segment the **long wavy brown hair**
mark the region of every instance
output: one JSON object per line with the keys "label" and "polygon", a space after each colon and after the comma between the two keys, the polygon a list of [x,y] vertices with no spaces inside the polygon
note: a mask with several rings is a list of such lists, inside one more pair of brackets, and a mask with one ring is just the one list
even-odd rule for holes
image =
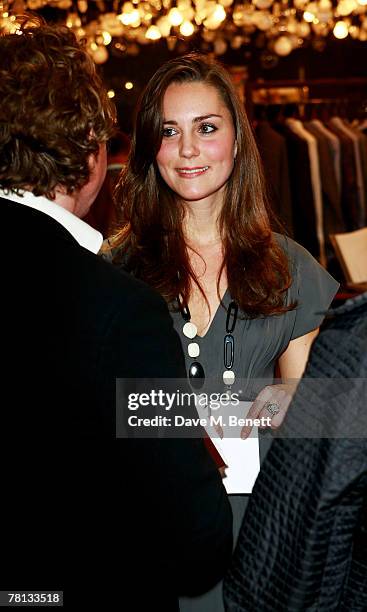
{"label": "long wavy brown hair", "polygon": [[[191,54],[168,62],[158,69],[149,82],[139,102],[129,160],[117,186],[116,199],[122,210],[123,225],[112,240],[112,245],[119,247],[115,261],[122,262],[125,268],[159,291],[173,308],[179,294],[183,302],[189,303],[190,290],[194,282],[204,294],[190,264],[183,229],[185,205],[161,178],[155,158],[161,146],[163,130],[163,97],[170,83],[204,83],[216,89],[232,116],[237,142],[237,154],[232,173],[227,182],[223,205],[218,222],[224,248],[224,259],[222,267],[226,269],[230,294],[248,317],[283,313],[293,307],[285,304],[285,293],[291,282],[287,258],[273,236],[268,215],[261,162],[249,122],[229,76],[221,66],[201,55]],[[219,296],[219,275],[216,283]]]}
{"label": "long wavy brown hair", "polygon": [[56,187],[63,187],[68,194],[80,189],[88,181],[90,174],[90,155],[98,156],[100,143],[107,141],[114,131],[115,111],[108,98],[93,61],[68,27],[48,26],[39,18],[23,16],[19,18],[20,29],[17,33],[0,35],[0,185],[2,189],[18,192],[29,189],[36,196],[54,197]]}

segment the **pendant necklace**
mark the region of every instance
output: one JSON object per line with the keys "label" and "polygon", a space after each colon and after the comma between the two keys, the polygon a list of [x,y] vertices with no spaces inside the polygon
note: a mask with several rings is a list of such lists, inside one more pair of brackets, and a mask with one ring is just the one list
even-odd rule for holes
{"label": "pendant necklace", "polygon": [[[191,341],[187,346],[188,356],[193,360],[189,367],[188,374],[190,383],[193,388],[198,390],[203,387],[205,379],[205,372],[203,366],[197,359],[200,355],[200,346],[198,342],[197,331],[197,326],[191,320],[191,314],[187,303],[183,303],[179,296],[177,300],[180,312],[184,322],[182,330],[183,335]],[[234,370],[234,352],[235,346],[233,333],[236,325],[238,314],[238,306],[235,301],[231,301],[228,307],[226,321],[226,332],[224,336],[223,347],[223,360],[224,368],[222,376],[223,383],[227,386],[229,393],[236,377]]]}

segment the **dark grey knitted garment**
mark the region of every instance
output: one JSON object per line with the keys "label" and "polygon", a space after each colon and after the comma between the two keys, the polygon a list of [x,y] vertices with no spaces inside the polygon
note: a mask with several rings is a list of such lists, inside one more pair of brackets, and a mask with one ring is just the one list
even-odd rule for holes
{"label": "dark grey knitted garment", "polygon": [[[361,612],[367,610],[367,449],[366,426],[367,406],[366,389],[367,367],[367,293],[341,309],[334,311],[328,325],[315,342],[307,369],[288,414],[285,427],[289,435],[296,436],[303,426],[305,410],[314,420],[316,433],[328,428],[331,418],[334,437],[327,439],[275,439],[264,462],[246,512],[231,568],[223,584],[227,612],[272,612],[276,611]],[[310,393],[307,378],[323,379],[323,384],[315,387],[316,392]],[[349,438],[341,437],[344,431],[350,432]],[[351,385],[347,379],[355,379]]]}

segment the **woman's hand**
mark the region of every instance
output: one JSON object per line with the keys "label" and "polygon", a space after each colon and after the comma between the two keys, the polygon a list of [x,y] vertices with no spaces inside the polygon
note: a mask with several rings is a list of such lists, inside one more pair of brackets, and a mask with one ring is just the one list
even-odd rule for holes
{"label": "woman's hand", "polygon": [[[283,421],[290,403],[297,387],[298,381],[292,383],[271,385],[264,387],[253,403],[246,417],[248,419],[260,419],[263,417],[269,419],[270,427],[273,429],[279,428]],[[251,434],[252,426],[244,426],[241,431],[241,438],[245,439]]]}
{"label": "woman's hand", "polygon": [[[320,330],[316,329],[302,336],[292,340],[278,360],[278,366],[281,379],[286,382],[265,387],[259,394],[248,412],[247,417],[252,419],[266,417],[271,419],[271,428],[276,429],[282,424],[288,408],[297,387],[299,380],[302,376],[307,362],[310,349],[314,340]],[[250,434],[252,427],[248,426],[241,429],[241,438],[247,438]]]}

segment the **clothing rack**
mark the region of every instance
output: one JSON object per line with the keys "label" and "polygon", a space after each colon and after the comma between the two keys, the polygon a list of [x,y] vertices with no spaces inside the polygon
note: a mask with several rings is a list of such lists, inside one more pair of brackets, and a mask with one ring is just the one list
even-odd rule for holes
{"label": "clothing rack", "polygon": [[[337,266],[329,235],[357,230],[366,225],[367,219],[367,133],[362,134],[367,118],[367,78],[347,79],[337,79],[254,82],[248,88],[248,101],[251,105],[251,118],[264,167],[272,207],[289,232],[315,256],[342,280],[341,272]],[[357,119],[352,127],[350,119]]]}
{"label": "clothing rack", "polygon": [[319,86],[342,85],[357,86],[359,87],[363,85],[367,87],[367,77],[351,77],[347,78],[334,78],[312,79],[297,79],[275,80],[270,80],[266,81],[261,79],[254,81],[248,81],[248,83],[252,89],[260,88],[279,87],[302,87]]}
{"label": "clothing rack", "polygon": [[[247,82],[245,94],[247,111],[250,119],[254,117],[254,106],[283,106],[291,104],[299,105],[301,118],[304,111],[303,104],[312,106],[338,104],[350,109],[353,115],[360,115],[367,114],[367,78],[363,77],[348,78],[302,79],[272,80],[266,81],[260,80]],[[349,90],[347,96],[345,90]]]}
{"label": "clothing rack", "polygon": [[333,98],[310,98],[306,100],[289,102],[285,101],[279,102],[255,102],[252,111],[252,122],[254,126],[257,119],[266,119],[273,120],[277,117],[297,117],[302,120],[307,120],[311,118],[327,119],[334,115],[348,117],[354,119],[358,116],[363,116],[363,108],[360,101],[351,101],[350,98],[339,97]]}

